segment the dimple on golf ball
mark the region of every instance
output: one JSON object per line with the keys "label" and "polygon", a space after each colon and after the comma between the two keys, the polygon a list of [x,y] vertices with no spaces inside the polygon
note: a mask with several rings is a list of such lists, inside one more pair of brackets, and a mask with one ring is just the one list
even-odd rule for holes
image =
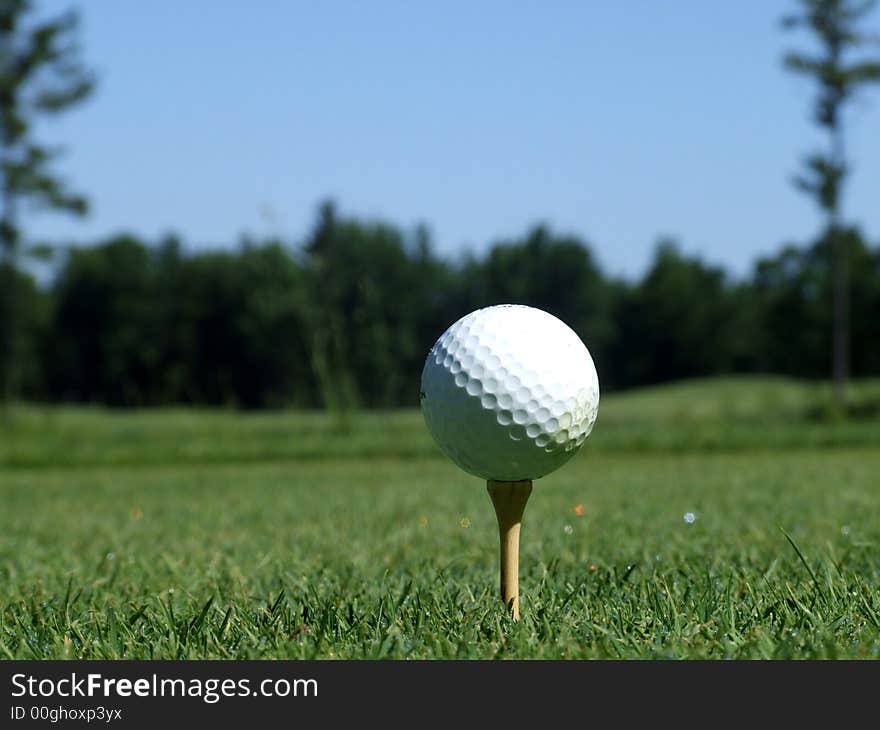
{"label": "dimple on golf ball", "polygon": [[428,354],[421,377],[421,406],[427,427],[443,452],[465,471],[486,480],[513,481],[539,478],[557,469],[574,455],[589,435],[597,416],[599,397],[598,376],[590,353],[576,333],[558,318],[542,310],[522,305],[499,305],[476,310],[458,320],[443,333]]}

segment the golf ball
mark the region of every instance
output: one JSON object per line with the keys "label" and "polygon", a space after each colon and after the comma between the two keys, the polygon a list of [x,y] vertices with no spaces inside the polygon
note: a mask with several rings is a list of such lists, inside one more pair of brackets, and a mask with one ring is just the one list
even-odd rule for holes
{"label": "golf ball", "polygon": [[539,478],[557,469],[574,455],[589,435],[597,416],[599,397],[598,376],[589,351],[575,332],[558,318],[540,309],[519,305],[499,305],[476,310],[458,320],[443,333],[428,354],[421,377],[421,408],[429,430],[443,452],[465,471],[486,480],[511,481]]}

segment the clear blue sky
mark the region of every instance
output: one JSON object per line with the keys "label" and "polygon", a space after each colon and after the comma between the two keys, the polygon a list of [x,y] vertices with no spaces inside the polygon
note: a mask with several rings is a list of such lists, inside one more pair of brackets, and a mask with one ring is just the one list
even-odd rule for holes
{"label": "clear blue sky", "polygon": [[[428,222],[439,253],[453,257],[464,249],[482,250],[497,237],[519,235],[538,220],[587,239],[608,273],[636,276],[646,268],[659,235],[676,236],[686,250],[745,274],[757,256],[773,253],[785,240],[807,240],[821,224],[811,202],[789,185],[800,155],[824,141],[808,119],[813,87],[781,70],[780,53],[789,46],[809,47],[808,37],[781,33],[777,18],[794,7],[794,0],[577,2],[364,2],[84,0],[71,4],[82,12],[84,55],[100,75],[100,89],[86,105],[41,130],[44,140],[70,145],[62,171],[92,198],[94,212],[83,221],[56,216],[32,218],[31,233],[82,242],[126,228],[149,238],[174,230],[193,246],[234,245],[241,234],[279,233],[294,242],[305,237],[320,199],[334,197],[344,213],[383,218],[405,226]],[[856,163],[845,204],[847,218],[860,223],[875,242],[880,234],[880,89],[868,93],[849,115],[850,151]],[[35,0],[43,16],[71,6],[70,2]]]}

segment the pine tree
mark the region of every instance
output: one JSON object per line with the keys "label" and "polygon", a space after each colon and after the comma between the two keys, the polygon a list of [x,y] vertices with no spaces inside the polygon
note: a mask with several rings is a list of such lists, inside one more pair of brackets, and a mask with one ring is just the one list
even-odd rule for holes
{"label": "pine tree", "polygon": [[826,236],[830,241],[830,266],[832,282],[832,371],[835,403],[841,411],[846,408],[846,385],[850,369],[849,274],[841,204],[843,184],[849,172],[845,151],[843,109],[859,90],[870,83],[880,81],[880,58],[863,57],[852,59],[852,54],[867,46],[877,43],[877,38],[862,30],[864,20],[876,6],[876,0],[800,0],[800,12],[783,18],[783,26],[788,29],[802,27],[809,29],[819,42],[820,50],[817,55],[795,52],[788,52],[784,58],[785,66],[792,71],[812,78],[819,85],[814,107],[814,120],[828,135],[828,149],[808,155],[804,161],[805,172],[795,178],[795,185],[814,198],[827,218]]}
{"label": "pine tree", "polygon": [[70,190],[52,168],[60,150],[40,144],[33,137],[33,122],[40,117],[60,114],[86,99],[94,88],[94,76],[82,65],[76,39],[78,16],[72,11],[54,19],[33,21],[30,0],[0,0],[0,402],[7,403],[15,394],[20,312],[17,311],[18,267],[23,240],[19,216],[22,205],[26,203],[36,209],[59,210],[81,215],[88,209],[85,197]]}

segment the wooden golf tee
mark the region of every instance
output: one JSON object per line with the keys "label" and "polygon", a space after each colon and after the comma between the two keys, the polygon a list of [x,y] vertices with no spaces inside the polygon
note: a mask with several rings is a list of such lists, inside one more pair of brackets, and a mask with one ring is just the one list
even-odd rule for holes
{"label": "wooden golf tee", "polygon": [[532,489],[532,480],[526,480],[509,482],[489,480],[486,485],[495,510],[498,522],[500,539],[500,585],[502,600],[511,612],[514,621],[519,621],[519,545],[521,522],[524,509]]}

